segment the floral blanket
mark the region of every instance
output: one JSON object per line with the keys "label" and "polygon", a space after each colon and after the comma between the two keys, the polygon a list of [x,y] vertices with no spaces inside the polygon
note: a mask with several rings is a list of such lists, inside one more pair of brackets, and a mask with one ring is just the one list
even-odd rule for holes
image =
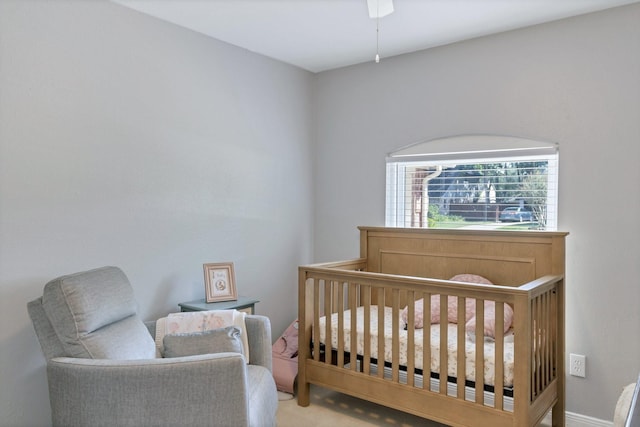
{"label": "floral blanket", "polygon": [[246,332],[245,319],[246,313],[236,310],[212,310],[208,311],[187,312],[171,313],[166,317],[158,319],[156,323],[156,333],[155,337],[156,349],[156,357],[162,357],[163,351],[163,340],[165,335],[186,334],[202,332],[222,328],[229,326],[237,326],[241,331],[241,337],[243,345],[244,354],[248,362],[249,354],[248,341]]}

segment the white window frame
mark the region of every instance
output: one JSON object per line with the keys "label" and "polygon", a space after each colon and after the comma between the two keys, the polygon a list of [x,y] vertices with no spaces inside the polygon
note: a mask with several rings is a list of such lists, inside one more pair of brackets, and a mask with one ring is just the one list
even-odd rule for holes
{"label": "white window frame", "polygon": [[401,149],[387,155],[386,178],[386,201],[385,224],[389,227],[411,227],[406,221],[406,211],[410,203],[407,198],[407,169],[416,166],[440,166],[444,167],[463,164],[548,161],[547,178],[547,214],[545,230],[557,230],[558,180],[559,146],[555,143],[514,137],[491,135],[462,135],[421,142]]}

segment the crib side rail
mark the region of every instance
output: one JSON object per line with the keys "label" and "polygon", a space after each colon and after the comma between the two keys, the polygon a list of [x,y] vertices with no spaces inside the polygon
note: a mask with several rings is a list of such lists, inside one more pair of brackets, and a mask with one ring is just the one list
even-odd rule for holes
{"label": "crib side rail", "polygon": [[564,275],[548,275],[525,284],[517,288],[523,292],[516,300],[514,311],[523,314],[514,318],[515,364],[514,398],[515,404],[520,406],[521,411],[528,410],[531,424],[537,424],[555,402],[554,418],[562,414],[562,419],[554,420],[552,425],[564,425],[564,330]]}
{"label": "crib side rail", "polygon": [[[451,298],[457,299],[458,307],[465,307],[466,300],[475,300],[476,314],[476,336],[483,336],[485,300],[495,302],[496,331],[504,327],[504,303],[514,309],[514,406],[511,410],[503,406],[505,338],[499,333],[495,339],[494,403],[485,403],[484,376],[479,374],[475,380],[474,402],[485,411],[490,409],[504,414],[508,410],[529,414],[534,401],[541,399],[540,409],[556,396],[546,392],[549,385],[556,381],[562,366],[559,337],[563,335],[563,322],[557,319],[563,307],[560,288],[563,282],[562,276],[547,276],[519,287],[474,284],[441,280],[366,272],[366,262],[362,259],[342,262],[299,267],[299,405],[308,405],[308,381],[306,377],[306,359],[317,365],[327,366],[328,370],[343,369],[345,378],[359,375],[408,387],[423,393],[458,399],[461,405],[467,405],[469,398],[465,381],[467,365],[464,352],[458,352],[455,362],[457,369],[455,394],[453,397],[446,375],[440,376],[439,389],[434,390],[430,387],[429,374],[431,367],[431,339],[430,328],[423,328],[421,338],[423,343],[422,360],[416,360],[414,336],[416,312],[413,304],[419,300],[430,301],[433,295],[440,295],[440,332],[439,372],[449,373],[447,302]],[[386,369],[390,376],[372,362],[386,351],[384,342],[372,340],[370,318],[377,313],[379,331],[384,329],[383,311],[385,306],[392,309],[392,362]],[[421,384],[417,384],[414,375],[407,375],[401,382],[400,351],[400,314],[405,305],[407,309],[405,372],[410,373],[419,365],[425,369]],[[364,347],[358,351],[356,343],[356,316],[345,317],[345,309],[354,313],[358,307],[363,307]],[[465,348],[465,312],[459,309],[456,328],[459,348]],[[485,354],[481,339],[476,341],[475,372],[484,372]],[[327,315],[322,327],[325,343],[324,354],[319,351],[321,317]],[[427,324],[432,315],[430,304],[424,304],[424,319]],[[332,314],[338,323],[337,332],[333,332],[327,319]],[[355,363],[355,355],[360,352],[360,364]],[[332,333],[337,335],[332,346]]]}
{"label": "crib side rail", "polygon": [[325,269],[337,269],[351,271],[365,271],[367,266],[367,258],[357,258],[355,259],[346,260],[340,261],[329,262],[323,263],[319,263],[303,267],[301,268],[310,269],[314,268]]}

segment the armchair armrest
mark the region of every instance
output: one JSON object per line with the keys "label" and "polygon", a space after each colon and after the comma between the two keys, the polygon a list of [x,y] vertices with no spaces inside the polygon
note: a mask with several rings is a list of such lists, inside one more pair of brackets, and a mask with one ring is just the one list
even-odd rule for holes
{"label": "armchair armrest", "polygon": [[272,352],[271,331],[270,318],[258,315],[246,315],[245,321],[249,346],[250,364],[264,366],[272,373]]}
{"label": "armchair armrest", "polygon": [[135,360],[120,361],[67,358],[54,358],[47,363],[48,382],[56,390],[50,390],[53,426],[74,426],[79,425],[104,426],[217,425],[247,425],[249,418],[248,401],[243,397],[248,395],[246,363],[242,355],[233,353],[220,353],[167,359]]}

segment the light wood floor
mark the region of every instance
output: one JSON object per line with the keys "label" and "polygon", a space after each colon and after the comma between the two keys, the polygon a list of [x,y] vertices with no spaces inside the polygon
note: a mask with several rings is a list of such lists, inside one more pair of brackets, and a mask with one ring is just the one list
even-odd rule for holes
{"label": "light wood floor", "polygon": [[[333,391],[312,385],[311,390],[311,404],[307,407],[299,407],[295,398],[280,401],[277,416],[278,427],[339,427],[343,426],[364,427],[376,426],[385,427],[443,427],[443,425],[415,416]],[[280,394],[284,398],[291,396]]]}
{"label": "light wood floor", "polygon": [[[363,427],[447,427],[442,424],[356,398],[311,384],[311,404],[307,407],[298,407],[296,398],[290,395],[278,392],[281,398],[287,400],[280,400],[277,415],[277,427],[340,427],[344,426]],[[545,419],[540,427],[550,427],[550,420]]]}

